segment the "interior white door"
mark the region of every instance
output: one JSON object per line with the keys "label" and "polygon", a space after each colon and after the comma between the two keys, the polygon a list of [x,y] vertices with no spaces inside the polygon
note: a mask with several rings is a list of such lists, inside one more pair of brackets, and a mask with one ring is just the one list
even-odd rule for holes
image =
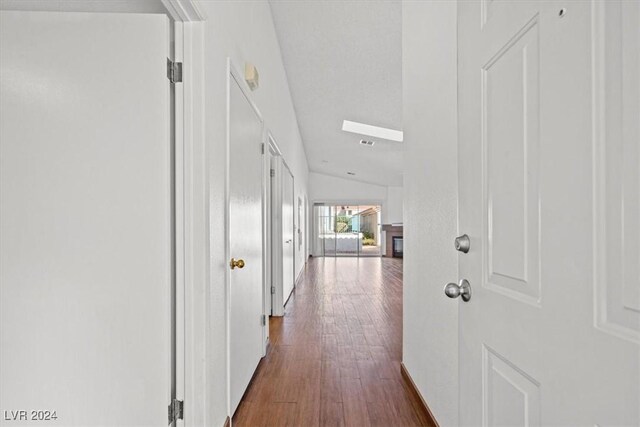
{"label": "interior white door", "polygon": [[470,235],[470,251],[459,255],[459,279],[467,279],[471,286],[471,301],[459,303],[460,425],[510,426],[563,425],[640,425],[640,351],[639,196],[639,78],[640,24],[638,2],[550,1],[459,1],[459,232]]}
{"label": "interior white door", "polygon": [[253,106],[244,93],[232,74],[229,86],[229,220],[229,245],[230,255],[235,261],[243,260],[244,266],[233,267],[229,272],[230,300],[229,326],[230,356],[230,387],[231,413],[235,411],[262,355],[263,266],[262,221],[262,179],[263,169],[261,152],[263,123]]}
{"label": "interior white door", "polygon": [[18,424],[79,426],[98,425],[166,425],[172,385],[171,366],[171,289],[172,285],[171,164],[169,85],[166,75],[169,34],[168,20],[162,15],[31,12],[0,12],[0,310],[0,399],[3,412],[0,424],[15,425],[15,418],[28,420]]}
{"label": "interior white door", "polygon": [[294,237],[295,233],[294,216],[295,209],[294,198],[294,177],[286,166],[282,168],[282,237],[283,241],[282,258],[282,263],[283,303],[285,305],[294,287],[295,279],[294,267],[295,245],[295,241]]}

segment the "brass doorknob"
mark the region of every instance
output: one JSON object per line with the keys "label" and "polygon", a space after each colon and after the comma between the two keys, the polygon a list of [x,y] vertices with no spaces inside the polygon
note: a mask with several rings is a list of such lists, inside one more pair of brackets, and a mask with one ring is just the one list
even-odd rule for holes
{"label": "brass doorknob", "polygon": [[244,260],[241,259],[235,260],[233,257],[230,262],[230,265],[231,269],[235,269],[236,267],[242,269],[245,265],[245,264]]}

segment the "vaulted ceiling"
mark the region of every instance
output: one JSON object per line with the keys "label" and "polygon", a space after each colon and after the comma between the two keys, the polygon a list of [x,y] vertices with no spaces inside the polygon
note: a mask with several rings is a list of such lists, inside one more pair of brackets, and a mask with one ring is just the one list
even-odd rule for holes
{"label": "vaulted ceiling", "polygon": [[[341,131],[343,119],[402,131],[402,7],[400,1],[365,1],[361,0],[331,1],[308,0],[304,1],[271,0],[271,9],[302,137],[311,171],[383,185],[402,185],[402,143],[369,137]],[[373,146],[360,145],[361,138],[376,142]]]}

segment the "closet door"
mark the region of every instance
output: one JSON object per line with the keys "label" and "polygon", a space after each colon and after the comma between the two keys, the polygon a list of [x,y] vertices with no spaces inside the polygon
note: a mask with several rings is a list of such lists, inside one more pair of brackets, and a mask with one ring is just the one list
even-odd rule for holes
{"label": "closet door", "polygon": [[172,385],[171,310],[172,267],[170,103],[170,85],[166,73],[170,24],[164,15],[36,12],[0,12],[0,390],[3,425],[45,425],[90,426],[99,425],[166,426]]}

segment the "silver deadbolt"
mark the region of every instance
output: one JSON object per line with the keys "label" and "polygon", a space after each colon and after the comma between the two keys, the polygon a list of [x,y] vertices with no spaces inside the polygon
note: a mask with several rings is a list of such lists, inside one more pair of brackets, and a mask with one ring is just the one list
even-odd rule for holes
{"label": "silver deadbolt", "polygon": [[454,283],[450,283],[445,286],[444,291],[446,296],[453,299],[460,297],[464,302],[468,302],[471,298],[471,285],[466,279],[462,279],[458,284]]}
{"label": "silver deadbolt", "polygon": [[468,235],[464,234],[455,238],[454,245],[456,250],[467,254],[470,248],[470,239]]}

